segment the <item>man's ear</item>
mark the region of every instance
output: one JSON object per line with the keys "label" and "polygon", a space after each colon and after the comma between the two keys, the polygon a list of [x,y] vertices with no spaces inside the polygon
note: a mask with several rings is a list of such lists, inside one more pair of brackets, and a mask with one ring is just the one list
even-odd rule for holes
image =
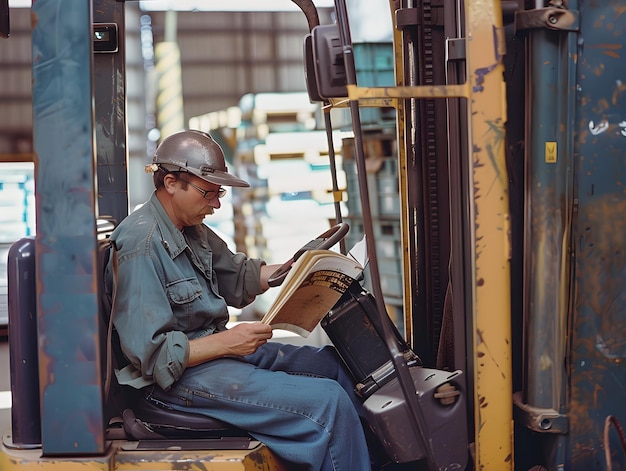
{"label": "man's ear", "polygon": [[171,173],[169,173],[164,176],[163,181],[165,190],[171,195],[172,194],[173,194],[177,187],[178,178],[174,175]]}

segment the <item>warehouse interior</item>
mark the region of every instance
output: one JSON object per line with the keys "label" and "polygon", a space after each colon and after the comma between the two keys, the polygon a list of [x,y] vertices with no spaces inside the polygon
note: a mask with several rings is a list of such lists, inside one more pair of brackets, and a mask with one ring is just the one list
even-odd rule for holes
{"label": "warehouse interior", "polygon": [[[313,234],[322,232],[339,217],[347,218],[352,227],[346,243],[349,248],[363,237],[363,227],[356,174],[349,109],[337,107],[330,112],[333,131],[330,150],[321,103],[312,102],[307,95],[303,43],[310,28],[302,11],[289,1],[265,3],[262,11],[235,11],[236,1],[226,12],[219,2],[200,2],[206,11],[200,11],[193,2],[141,1],[124,1],[124,15],[117,36],[124,46],[113,51],[100,50],[94,41],[95,87],[125,85],[125,133],[128,170],[128,203],[131,211],[146,200],[153,188],[144,171],[161,139],[180,129],[192,128],[210,132],[224,149],[230,166],[253,184],[251,190],[230,192],[219,211],[205,221],[235,249],[276,264],[287,259]],[[10,5],[10,36],[0,40],[0,161],[3,184],[0,199],[4,214],[0,241],[6,250],[14,240],[35,234],[33,122],[32,83],[32,15],[27,1],[11,0]],[[398,183],[395,156],[395,109],[363,108],[360,117],[366,133],[366,151],[377,158],[371,160],[372,207],[375,212],[383,260],[381,269],[390,308],[400,322],[402,304],[399,229]],[[393,85],[393,61],[391,22],[386,2],[378,2],[365,12],[354,2],[348,2],[357,66],[363,86]],[[335,22],[333,2],[322,0],[316,3],[321,25]],[[336,159],[337,183],[343,194],[339,208],[333,202],[329,155]],[[276,293],[270,292],[250,308],[252,318],[262,313]],[[107,1],[94,3],[94,29],[111,24],[100,21]],[[7,286],[3,281],[0,318],[7,318]],[[119,50],[124,52],[123,64],[119,64]]]}

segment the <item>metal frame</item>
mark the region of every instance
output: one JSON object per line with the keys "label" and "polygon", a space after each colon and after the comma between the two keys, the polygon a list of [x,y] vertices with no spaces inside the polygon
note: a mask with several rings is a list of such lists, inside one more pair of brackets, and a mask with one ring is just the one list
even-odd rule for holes
{"label": "metal frame", "polygon": [[[465,1],[464,12],[467,57],[465,75],[469,79],[461,84],[424,86],[405,86],[370,88],[358,87],[354,83],[348,85],[348,99],[355,102],[371,100],[396,100],[399,119],[398,129],[404,129],[402,113],[407,100],[433,98],[466,100],[466,118],[470,131],[467,153],[470,172],[463,186],[473,189],[474,197],[467,208],[469,235],[471,241],[470,252],[465,255],[462,265],[467,266],[471,279],[465,282],[465,311],[470,317],[467,322],[471,337],[467,347],[467,356],[472,359],[474,401],[475,469],[513,469],[513,453],[511,354],[510,257],[508,186],[504,142],[504,124],[506,120],[502,57],[505,51],[501,6],[499,1]],[[406,180],[401,180],[401,197],[406,199],[408,190]],[[406,214],[403,213],[403,241],[407,240]],[[405,250],[405,268],[412,265]],[[397,10],[400,3],[391,1],[391,6]],[[400,162],[400,166],[407,168],[406,160]],[[406,317],[411,318],[415,313],[408,312]],[[411,303],[404,303],[410,309]],[[403,76],[397,71],[396,76]]]}

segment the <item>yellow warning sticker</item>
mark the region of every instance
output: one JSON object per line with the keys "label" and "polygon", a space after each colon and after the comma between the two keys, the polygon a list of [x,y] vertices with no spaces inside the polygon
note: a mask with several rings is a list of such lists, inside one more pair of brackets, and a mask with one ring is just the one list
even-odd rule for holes
{"label": "yellow warning sticker", "polygon": [[556,163],[557,161],[557,143],[555,142],[549,141],[545,143],[545,162],[548,163]]}

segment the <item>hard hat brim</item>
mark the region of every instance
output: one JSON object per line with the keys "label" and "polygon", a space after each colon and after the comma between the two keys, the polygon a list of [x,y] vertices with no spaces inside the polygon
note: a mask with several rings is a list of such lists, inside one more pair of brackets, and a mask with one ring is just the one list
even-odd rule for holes
{"label": "hard hat brim", "polygon": [[251,187],[248,182],[233,175],[224,170],[217,170],[206,167],[201,171],[191,167],[185,167],[172,163],[162,163],[157,165],[159,165],[168,171],[175,172],[181,172],[190,173],[208,182],[222,186],[239,187]]}
{"label": "hard hat brim", "polygon": [[200,172],[192,168],[185,169],[195,175],[210,183],[216,184],[221,186],[240,187],[250,187],[250,184],[244,180],[237,177],[225,171],[215,170],[209,173],[205,172]]}

